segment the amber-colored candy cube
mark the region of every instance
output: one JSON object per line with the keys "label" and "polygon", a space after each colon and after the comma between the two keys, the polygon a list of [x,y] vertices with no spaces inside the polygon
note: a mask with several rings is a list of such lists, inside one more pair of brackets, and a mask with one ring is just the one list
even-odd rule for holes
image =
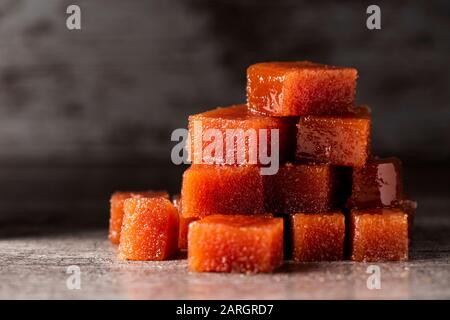
{"label": "amber-colored candy cube", "polygon": [[182,186],[182,215],[186,218],[201,218],[213,214],[253,214],[264,213],[264,195],[262,178],[258,167],[254,166],[217,166],[193,165],[184,172]]}
{"label": "amber-colored candy cube", "polygon": [[326,163],[341,166],[361,167],[365,165],[369,155],[371,122],[369,113],[361,112],[366,109],[358,108],[357,111],[347,115],[337,116],[308,116],[301,118],[298,125],[296,159],[300,161],[308,161],[320,163]]}
{"label": "amber-colored candy cube", "polygon": [[335,186],[335,175],[334,168],[326,164],[313,165],[315,164],[295,164],[287,163],[279,168],[278,172],[274,175],[264,176],[265,202],[267,212],[272,212],[278,214],[287,214],[299,212],[321,212],[328,211],[333,207]]}
{"label": "amber-colored candy cube", "polygon": [[381,209],[351,210],[350,225],[351,259],[355,261],[400,261],[408,259],[408,248],[409,244],[408,233],[408,214],[401,210],[396,208],[385,208]]}
{"label": "amber-colored candy cube", "polygon": [[182,202],[181,197],[180,195],[177,195],[173,196],[172,201],[174,205],[177,209],[179,213],[179,229],[178,244],[178,248],[181,250],[186,250],[187,248],[187,243],[188,229],[191,222],[198,220],[197,218],[187,218],[183,217],[182,212]]}
{"label": "amber-colored candy cube", "polygon": [[124,216],[123,205],[124,201],[129,198],[154,197],[158,197],[162,196],[168,199],[169,197],[168,193],[164,191],[151,191],[129,192],[123,192],[119,191],[112,194],[110,201],[110,209],[109,232],[109,237],[110,241],[114,244],[119,244],[120,236],[122,226],[123,214]]}
{"label": "amber-colored candy cube", "polygon": [[401,163],[399,159],[395,158],[387,158],[383,159],[378,158],[369,160],[364,167],[354,168],[352,178],[352,195],[347,205],[352,208],[372,208],[397,205],[403,196],[403,191],[401,172]]}
{"label": "amber-colored candy cube", "polygon": [[188,246],[187,247],[188,239],[188,235],[189,225],[193,222],[198,220],[198,218],[186,218],[181,215],[180,216],[179,238],[178,245],[179,249],[184,250],[186,250]]}
{"label": "amber-colored candy cube", "polygon": [[283,260],[283,222],[281,218],[274,218],[255,216],[231,215],[212,215],[192,223],[189,228],[188,255],[188,263],[190,271],[205,272],[239,272],[243,273],[256,272],[271,272],[282,264]]}
{"label": "amber-colored candy cube", "polygon": [[193,164],[217,164],[240,165],[252,164],[257,165],[267,165],[266,157],[261,158],[260,152],[269,157],[274,151],[278,152],[277,161],[283,161],[294,156],[293,149],[295,145],[296,119],[290,118],[284,119],[257,115],[249,112],[245,104],[223,107],[198,114],[189,116],[190,150],[190,159]]}
{"label": "amber-colored candy cube", "polygon": [[270,62],[251,65],[247,70],[247,100],[249,107],[256,112],[276,116],[294,116],[339,114],[347,112],[354,101],[355,96],[357,73],[356,69],[318,64],[304,61],[300,62]]}
{"label": "amber-colored candy cube", "polygon": [[345,224],[345,216],[340,212],[330,212],[328,213],[317,213],[311,214],[299,213],[291,216],[292,247],[293,251],[292,258],[296,261],[325,261],[342,260],[344,256]]}
{"label": "amber-colored candy cube", "polygon": [[124,216],[119,247],[119,258],[130,260],[164,260],[175,254],[178,249],[178,240],[179,224],[178,211],[169,200],[164,197],[153,197],[151,198],[130,198],[124,201]]}

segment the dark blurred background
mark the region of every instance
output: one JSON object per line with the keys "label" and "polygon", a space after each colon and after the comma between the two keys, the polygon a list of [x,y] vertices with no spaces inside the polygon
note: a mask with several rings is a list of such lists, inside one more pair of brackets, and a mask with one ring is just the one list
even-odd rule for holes
{"label": "dark blurred background", "polygon": [[[221,105],[245,101],[245,69],[251,63],[270,60],[304,60],[355,67],[360,71],[357,92],[358,103],[369,103],[373,111],[373,148],[381,156],[399,156],[404,162],[406,188],[419,202],[420,210],[436,210],[431,200],[437,193],[444,202],[450,193],[450,94],[450,1],[376,1],[382,12],[382,29],[373,31],[366,29],[366,8],[373,2],[359,1],[332,1],[200,0],[196,1],[154,0],[0,0],[0,224],[6,228],[29,224],[85,226],[107,226],[109,193],[117,189],[167,189],[173,193],[178,192],[184,167],[172,165],[170,158],[172,129],[186,126],[187,115]],[[82,9],[82,31],[69,31],[66,27],[66,7],[77,3]]]}

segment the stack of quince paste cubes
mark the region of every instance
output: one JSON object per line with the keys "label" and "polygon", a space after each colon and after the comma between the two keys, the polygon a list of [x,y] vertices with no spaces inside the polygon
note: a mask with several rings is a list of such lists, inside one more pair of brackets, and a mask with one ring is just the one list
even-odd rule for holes
{"label": "stack of quince paste cubes", "polygon": [[247,69],[247,103],[218,108],[189,117],[188,151],[192,165],[184,172],[181,194],[171,200],[166,192],[158,191],[134,192],[116,192],[111,199],[110,240],[119,245],[119,258],[130,260],[164,260],[174,256],[178,251],[187,249],[189,270],[201,272],[271,272],[282,265],[285,259],[301,262],[314,261],[330,261],[348,259],[355,261],[399,261],[408,259],[409,238],[416,203],[406,198],[402,192],[401,162],[396,158],[381,158],[370,154],[371,116],[369,107],[355,105],[357,70],[353,68],[332,66],[306,62],[271,62],[252,65]]}

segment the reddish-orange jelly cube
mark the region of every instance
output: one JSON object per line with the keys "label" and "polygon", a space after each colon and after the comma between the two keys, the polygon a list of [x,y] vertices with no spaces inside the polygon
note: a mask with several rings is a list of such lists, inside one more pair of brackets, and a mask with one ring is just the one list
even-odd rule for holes
{"label": "reddish-orange jelly cube", "polygon": [[[278,152],[278,162],[293,157],[293,149],[295,145],[296,119],[290,118],[284,119],[257,115],[249,112],[245,103],[224,108],[220,108],[194,115],[189,116],[190,149],[188,148],[192,164],[217,164],[240,165],[250,164],[267,165],[266,155],[272,155],[272,152]],[[261,151],[264,156],[260,156]]]}
{"label": "reddish-orange jelly cube", "polygon": [[264,182],[266,211],[278,214],[287,214],[299,212],[321,212],[328,211],[333,207],[335,184],[335,177],[334,170],[330,165],[324,164],[315,165],[313,164],[295,164],[287,163],[279,168],[278,172],[274,175],[263,176]]}
{"label": "reddish-orange jelly cube", "polygon": [[188,255],[188,263],[190,271],[205,272],[271,272],[282,264],[283,260],[283,220],[279,218],[274,218],[255,216],[231,215],[212,215],[192,223],[189,228]]}
{"label": "reddish-orange jelly cube", "polygon": [[351,259],[355,261],[400,261],[408,259],[408,248],[409,244],[408,233],[408,214],[397,208],[385,208],[381,209],[374,209],[352,210],[350,217],[350,225]]}
{"label": "reddish-orange jelly cube", "polygon": [[292,258],[296,261],[323,261],[342,260],[344,256],[345,224],[345,216],[340,212],[329,212],[327,213],[316,213],[312,214],[298,213],[291,216],[292,245],[293,251]]}
{"label": "reddish-orange jelly cube", "polygon": [[387,206],[392,206],[398,204],[403,195],[402,179],[401,174],[401,163],[399,159],[395,158],[380,159],[379,158],[368,161],[364,167],[354,168],[352,176],[352,195],[347,205],[352,208],[373,208]]}
{"label": "reddish-orange jelly cube", "polygon": [[347,115],[337,116],[308,116],[301,118],[298,125],[296,159],[300,161],[308,161],[320,163],[329,163],[335,165],[342,166],[361,167],[365,165],[369,155],[371,122],[369,114],[365,112],[366,108],[358,108],[357,111]]}
{"label": "reddish-orange jelly cube", "polygon": [[247,70],[247,100],[249,108],[260,113],[276,116],[294,116],[339,114],[347,112],[354,101],[356,88],[357,70],[353,68],[349,68],[317,64],[306,61],[300,62],[270,62],[251,65]]}
{"label": "reddish-orange jelly cube", "polygon": [[189,225],[193,222],[198,220],[198,218],[186,218],[181,215],[179,217],[180,220],[179,233],[178,247],[182,250],[186,250],[187,249],[188,235]]}
{"label": "reddish-orange jelly cube", "polygon": [[182,202],[181,197],[180,195],[177,195],[173,196],[172,201],[174,205],[177,209],[179,213],[179,229],[178,244],[178,248],[182,250],[186,250],[187,248],[187,240],[189,224],[194,221],[199,220],[196,218],[187,218],[183,217],[182,212]]}
{"label": "reddish-orange jelly cube", "polygon": [[262,177],[258,167],[254,166],[223,166],[193,165],[184,172],[182,186],[182,215],[186,218],[201,218],[208,215],[215,214],[251,214],[264,213],[264,195]]}
{"label": "reddish-orange jelly cube", "polygon": [[119,244],[120,236],[122,226],[123,214],[124,216],[123,207],[123,203],[126,199],[130,198],[153,197],[158,197],[162,196],[168,199],[169,197],[168,193],[164,191],[151,191],[129,192],[121,192],[119,191],[114,193],[111,197],[110,202],[110,210],[109,233],[109,237],[110,241],[114,244]]}
{"label": "reddish-orange jelly cube", "polygon": [[132,260],[165,260],[177,252],[178,248],[178,240],[179,224],[178,211],[169,200],[164,197],[154,197],[150,198],[130,198],[124,201],[124,216],[119,247],[119,257],[123,259]]}

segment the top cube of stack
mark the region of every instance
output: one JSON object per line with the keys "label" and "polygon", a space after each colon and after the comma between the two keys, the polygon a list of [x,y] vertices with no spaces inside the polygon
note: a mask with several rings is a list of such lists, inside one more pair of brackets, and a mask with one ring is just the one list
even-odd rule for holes
{"label": "top cube of stack", "polygon": [[299,62],[268,62],[251,65],[247,70],[247,100],[248,106],[253,112],[274,116],[333,115],[344,114],[348,112],[354,103],[356,87],[357,70],[353,68],[341,67],[318,64],[306,61]]}

